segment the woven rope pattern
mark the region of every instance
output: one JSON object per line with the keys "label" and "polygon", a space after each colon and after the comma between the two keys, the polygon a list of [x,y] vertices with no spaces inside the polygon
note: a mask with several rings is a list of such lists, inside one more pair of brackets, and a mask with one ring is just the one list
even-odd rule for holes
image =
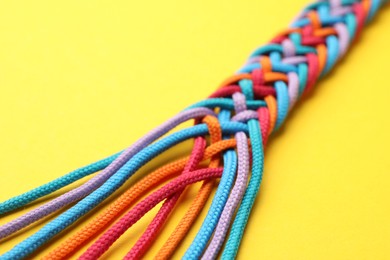
{"label": "woven rope pattern", "polygon": [[[185,237],[215,188],[216,191],[201,227],[184,255],[184,259],[214,259],[221,253],[222,259],[234,259],[236,255],[262,180],[265,148],[270,135],[281,128],[289,112],[300,99],[309,93],[320,78],[328,74],[347,51],[349,47],[359,36],[365,24],[373,18],[385,0],[331,0],[315,2],[306,7],[286,30],[280,33],[267,44],[255,50],[240,70],[222,83],[220,87],[208,98],[195,104],[147,134],[126,150],[74,171],[64,176],[30,191],[0,203],[0,214],[11,212],[76,181],[88,175],[95,174],[93,178],[73,190],[67,192],[20,217],[0,227],[0,240],[68,205],[73,206],[49,222],[37,232],[0,257],[0,259],[21,259],[27,257],[101,203],[120,187],[146,163],[161,153],[183,141],[194,138],[194,145],[190,156],[170,163],[147,175],[124,193],[104,211],[90,221],[85,226],[47,255],[44,259],[65,259],[70,257],[87,241],[97,239],[82,255],[80,259],[96,259],[105,253],[115,241],[145,214],[160,202],[164,202],[155,217],[136,243],[123,258],[128,259],[141,259],[153,243],[187,187],[195,182],[204,181],[188,210],[157,255],[155,259],[169,259]],[[194,126],[169,134],[172,129],[189,120],[195,120]],[[220,178],[218,186],[216,178]],[[111,224],[113,225],[102,233]]]}

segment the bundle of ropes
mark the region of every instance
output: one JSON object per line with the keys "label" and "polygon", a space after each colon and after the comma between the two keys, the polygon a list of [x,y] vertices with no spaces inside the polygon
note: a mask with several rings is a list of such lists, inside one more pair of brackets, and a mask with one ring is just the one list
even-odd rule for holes
{"label": "bundle of ropes", "polygon": [[[181,242],[202,210],[207,210],[207,214],[193,241],[184,255],[184,259],[213,259],[220,255],[224,259],[232,259],[236,257],[243,234],[262,179],[265,146],[270,135],[280,128],[294,104],[309,92],[320,78],[326,75],[343,56],[351,45],[359,36],[365,24],[372,19],[385,0],[330,0],[315,2],[306,7],[290,26],[266,45],[255,50],[245,65],[233,76],[229,78],[208,98],[193,105],[164,123],[140,139],[126,150],[71,172],[57,179],[0,204],[0,214],[7,214],[54,192],[88,175],[97,174],[86,182],[0,227],[0,240],[5,238],[41,219],[67,206],[71,207],[46,224],[38,231],[1,256],[0,259],[21,259],[27,257],[57,236],[83,216],[95,208],[117,190],[145,164],[164,151],[188,139],[193,139],[193,148],[189,156],[169,163],[146,175],[123,193],[102,212],[88,220],[84,226],[46,255],[43,259],[66,259],[75,254],[83,245],[93,240],[93,244],[81,255],[80,259],[97,259],[107,251],[119,237],[159,203],[164,202],[144,232],[126,255],[124,259],[141,259],[152,245],[186,188],[198,181],[202,184],[188,210],[166,242],[156,255],[156,259],[169,259]],[[188,120],[194,120],[194,126],[174,132],[170,131]],[[212,200],[209,208],[205,209],[207,200]]]}

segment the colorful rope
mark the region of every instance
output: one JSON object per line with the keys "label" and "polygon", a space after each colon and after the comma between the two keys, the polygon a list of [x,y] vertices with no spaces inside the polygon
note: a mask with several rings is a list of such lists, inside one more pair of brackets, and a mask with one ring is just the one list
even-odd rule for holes
{"label": "colorful rope", "polygon": [[[2,255],[0,259],[21,259],[27,257],[97,206],[119,188],[148,161],[181,142],[194,137],[194,145],[190,156],[170,163],[147,175],[124,193],[104,211],[47,255],[44,259],[65,259],[70,257],[88,241],[97,239],[82,255],[79,259],[96,259],[105,253],[115,241],[145,214],[159,203],[163,204],[154,218],[136,243],[123,258],[128,259],[141,259],[153,243],[187,187],[195,182],[204,181],[186,213],[157,255],[155,259],[167,259],[171,257],[204,207],[217,183],[216,178],[220,180],[206,216],[196,236],[184,255],[184,259],[214,259],[221,253],[223,259],[235,258],[262,180],[264,159],[264,148],[270,135],[281,127],[291,109],[303,95],[309,93],[319,78],[327,75],[360,34],[364,25],[373,18],[385,0],[323,0],[310,4],[295,20],[288,29],[282,32],[268,44],[255,50],[247,62],[235,75],[229,78],[207,99],[195,104],[147,134],[126,150],[74,171],[64,176],[30,191],[0,203],[0,214],[9,213],[58,190],[88,175],[95,174],[89,181],[0,227],[0,240],[69,205],[73,206],[49,222],[37,232],[18,244],[14,248]],[[168,134],[175,127],[191,119],[195,120],[194,126]],[[101,234],[111,224],[110,228]]]}

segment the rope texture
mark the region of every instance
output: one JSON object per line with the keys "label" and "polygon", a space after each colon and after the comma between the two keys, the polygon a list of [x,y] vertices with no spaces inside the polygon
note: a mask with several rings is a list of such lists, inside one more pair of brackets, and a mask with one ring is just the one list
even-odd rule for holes
{"label": "rope texture", "polygon": [[[214,259],[221,253],[222,259],[235,259],[262,180],[264,164],[264,150],[270,135],[282,127],[289,112],[300,99],[311,91],[318,80],[328,74],[347,51],[352,43],[358,39],[365,24],[372,19],[386,0],[321,0],[308,5],[297,17],[287,30],[281,32],[267,44],[255,50],[240,70],[222,83],[220,87],[208,98],[193,105],[153,130],[123,151],[81,168],[30,191],[0,203],[0,215],[15,211],[88,175],[95,174],[90,180],[0,227],[0,239],[5,238],[43,218],[67,206],[72,206],[45,225],[38,231],[1,256],[0,259],[24,259],[72,225],[77,225],[76,221],[108,198],[145,164],[158,155],[185,140],[194,138],[194,145],[190,156],[169,163],[147,175],[127,190],[106,209],[47,255],[43,259],[68,259],[88,241],[98,238],[82,255],[79,259],[96,259],[105,253],[115,241],[145,214],[159,203],[163,202],[159,211],[136,243],[123,258],[128,259],[141,259],[153,243],[188,186],[203,180],[202,185],[187,211],[157,255],[155,259],[169,259],[186,236],[217,186],[205,219],[185,254],[183,259]],[[170,133],[174,128],[189,120],[194,120],[194,126]],[[218,186],[216,178],[220,178]]]}

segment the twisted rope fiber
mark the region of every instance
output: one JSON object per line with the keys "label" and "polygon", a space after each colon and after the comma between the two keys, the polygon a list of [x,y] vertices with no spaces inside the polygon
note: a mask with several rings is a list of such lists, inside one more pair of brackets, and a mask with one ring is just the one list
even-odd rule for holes
{"label": "twisted rope fiber", "polygon": [[[191,227],[203,209],[214,187],[214,183],[208,182],[205,181],[202,186],[190,207],[173,232],[161,249],[158,256],[165,259],[169,258],[174,252],[188,233]],[[231,181],[230,180],[234,175],[236,167],[236,154],[232,151],[226,151],[223,157],[223,160],[225,164],[225,169],[219,187],[222,187]],[[217,126],[214,135],[211,135],[211,143],[219,141],[222,137],[222,135],[218,121],[214,124]],[[224,110],[219,113],[218,118],[220,122],[228,122],[230,117],[230,112]],[[210,163],[209,167],[217,167],[219,164],[219,159],[216,155]],[[210,125],[214,120],[209,120]],[[219,188],[216,193],[220,193]],[[232,159],[228,158],[232,157]]]}
{"label": "twisted rope fiber", "polygon": [[[125,257],[125,259],[140,259],[142,256],[152,244],[160,229],[174,207],[178,200],[181,194],[185,190],[181,190],[173,196],[166,201],[158,213],[142,236],[128,253]],[[206,116],[203,120],[208,126],[210,134],[211,144],[220,142],[222,137],[222,132],[217,118],[209,116]],[[189,161],[183,174],[194,169],[200,161],[203,155],[204,149],[199,149],[198,146],[201,145],[206,145],[206,139],[198,137],[195,141],[192,153],[195,159]],[[209,168],[215,168],[210,165],[215,165],[216,168],[220,162],[217,156],[210,162]],[[224,181],[226,174],[224,173],[220,183],[221,186]]]}
{"label": "twisted rope fiber", "polygon": [[190,184],[204,179],[216,177],[221,177],[223,168],[209,168],[205,169],[200,169],[178,177],[174,180],[152,194],[138,204],[124,216],[121,220],[116,223],[93,244],[79,259],[96,259],[104,253],[119,237],[121,235],[145,214],[156,205],[164,199],[172,195],[186,186]]}
{"label": "twisted rope fiber", "polygon": [[[93,252],[98,252],[95,250],[103,248],[102,252],[99,252],[99,254],[102,254],[104,250],[108,250],[108,247],[101,244],[99,244],[103,242],[97,241],[92,247],[88,249],[86,254],[84,254],[84,256],[88,254],[88,251]],[[131,259],[137,259],[141,258],[139,254],[140,250],[146,250],[144,249],[138,249],[136,243],[136,246],[131,250],[129,254],[127,254],[126,258]],[[227,186],[227,187],[226,191],[228,196],[230,189],[230,184],[228,185],[224,184],[222,180],[219,187],[223,187]],[[245,99],[243,99],[238,102],[235,103],[241,103],[242,108],[245,108]],[[113,241],[110,241],[110,245],[118,237],[122,234],[121,233],[119,234],[115,234],[115,237],[113,237]],[[230,176],[234,177],[234,172],[235,166],[234,168],[232,167],[233,171],[231,171],[231,174],[225,174],[225,176]],[[90,255],[93,253],[89,253],[88,258],[92,259],[98,255]],[[151,242],[151,240],[147,241],[143,240],[144,244],[149,245]],[[119,232],[114,230],[116,229],[114,228],[109,230],[107,233],[112,232]],[[225,203],[225,201],[221,202],[222,208]],[[216,198],[218,198],[218,190],[217,193]],[[126,222],[126,221],[123,217],[123,221]],[[207,222],[207,217],[205,222],[206,224]],[[125,232],[122,230],[120,230],[120,232]],[[157,214],[157,217],[159,217],[159,214]],[[150,239],[154,235],[151,235]],[[162,208],[164,211],[164,206]],[[210,135],[213,137],[213,134]],[[104,241],[105,243],[108,241]],[[210,125],[209,128],[211,128]],[[218,141],[219,137],[217,140]],[[229,178],[232,179],[234,178]]]}
{"label": "twisted rope fiber", "polygon": [[[207,125],[201,124],[174,133],[150,145],[142,150],[126,163],[112,176],[101,186],[79,202],[74,206],[47,224],[37,232],[20,243],[0,257],[0,259],[19,259],[25,257],[33,252],[82,216],[98,205],[102,201],[110,195],[117,189],[143,165],[162,152],[176,144],[193,137],[205,135],[208,133]],[[228,133],[233,133],[237,131],[246,130],[245,124],[230,122],[225,124],[221,124],[222,131]]]}
{"label": "twisted rope fiber", "polygon": [[[340,22],[344,20],[332,21],[337,24],[338,30],[336,30],[340,38],[340,46],[337,38],[333,35],[327,36],[325,41],[321,42],[316,49],[318,56],[317,61],[315,52],[306,54],[309,78],[307,82],[306,91],[311,88],[319,75],[325,75],[334,65],[339,55],[343,55],[347,47],[347,43],[353,38],[348,36],[347,26]],[[229,237],[222,255],[222,258],[230,259],[235,257],[249,216],[249,212],[252,206],[258,189],[258,185],[251,186],[250,182],[233,224]],[[303,15],[301,20],[298,19],[292,26],[300,23],[306,31],[312,33],[314,29],[319,29],[324,22],[324,12],[328,11],[332,8],[337,11],[342,4],[339,0],[330,2],[317,3],[307,9],[307,16]],[[275,129],[279,128],[287,113],[286,107],[293,107],[287,102],[295,103],[300,94],[298,89],[294,86],[288,88],[289,92],[287,92],[286,85],[281,82],[276,82],[275,86],[277,94],[277,113]],[[293,57],[298,52],[298,48],[294,48],[300,43],[297,41],[293,43],[294,36],[288,34],[274,41],[282,45],[282,52],[271,51],[268,58],[272,61],[273,69],[276,69],[275,66],[280,60],[282,54],[287,57]],[[264,71],[270,70],[269,66],[264,66],[265,62],[268,59],[260,56],[267,47],[256,50],[254,56],[260,55],[259,61],[258,65],[262,66]],[[255,127],[255,124],[250,124],[250,134],[253,150],[258,146],[253,143],[258,140],[251,130]],[[363,24],[364,19],[355,19],[359,22],[357,27],[348,27],[360,31]],[[354,10],[361,10],[361,3],[352,3]],[[318,11],[321,15],[311,10],[314,6],[318,7]],[[249,62],[249,64],[239,71],[243,72],[253,63]],[[370,6],[376,10],[380,3],[376,1],[379,3]],[[255,164],[253,161],[252,175],[252,181]],[[301,70],[307,65],[300,63]],[[328,47],[328,53],[324,52],[326,49],[324,42]],[[310,70],[310,68],[317,68],[319,71]],[[289,72],[290,79],[294,72]],[[259,157],[252,155],[253,160]],[[260,184],[259,179],[257,179],[257,184]],[[311,28],[310,23],[315,24]],[[293,35],[301,36],[293,32]],[[332,34],[331,30],[326,31]],[[253,69],[252,74],[257,70]],[[298,79],[303,77],[296,76]],[[307,20],[302,22],[303,18]],[[307,22],[308,26],[304,27]],[[286,98],[286,94],[290,93]],[[271,122],[271,130],[272,128],[272,120]],[[303,37],[298,40],[303,40]],[[349,34],[350,36],[355,34]]]}
{"label": "twisted rope fiber", "polygon": [[[194,257],[199,258],[199,256],[202,252],[215,228],[228,198],[231,189],[235,178],[236,169],[230,172],[223,176],[217,190],[214,198],[211,205],[206,217],[203,222],[201,227],[198,232],[195,238],[183,258],[190,258],[191,252],[194,254]],[[240,116],[246,114],[246,106],[244,97],[241,99],[236,97],[243,95],[236,92],[233,96],[236,115],[232,120],[237,120]],[[257,114],[253,116],[257,117]],[[229,119],[227,117],[225,120]]]}
{"label": "twisted rope fiber", "polygon": [[[171,235],[162,247],[157,255],[158,259],[167,259],[171,257],[175,250],[181,243],[188,233],[192,225],[195,221],[204,207],[213,189],[214,183],[205,181],[202,185],[200,189],[195,198],[191,204],[188,210],[182,218]],[[211,132],[216,132],[211,137],[211,142],[216,142],[222,138],[219,123],[216,130]],[[225,118],[226,119],[230,117],[230,112],[224,111],[224,110],[219,113],[218,117],[221,122],[225,122]],[[219,166],[219,158],[215,155],[210,163],[209,167],[213,168]],[[231,154],[228,156],[232,156],[235,154]],[[212,120],[208,123],[211,124]],[[212,129],[210,126],[210,130]]]}
{"label": "twisted rope fiber", "polygon": [[[50,194],[84,177],[104,169],[114,161],[118,157],[120,153],[118,153],[113,155],[96,162],[80,168],[69,173],[59,178],[25,193],[0,203],[0,215],[4,214],[17,209],[42,197]],[[2,237],[1,233],[0,237]]]}
{"label": "twisted rope fiber", "polygon": [[[207,189],[202,187],[201,191],[197,195],[190,208],[166,242],[161,248],[156,257],[158,259],[169,259],[186,235],[197,217],[204,206],[211,191],[210,185]],[[205,106],[211,108],[223,108],[219,115],[219,118],[228,117],[230,113],[227,111],[234,109],[235,105],[233,101],[229,99],[214,98],[202,101],[190,107],[191,108]],[[262,101],[249,101],[247,105],[254,108],[267,105]],[[283,80],[283,75],[279,73],[273,74],[272,72],[269,77],[266,78],[266,81],[273,81],[281,77]],[[260,95],[266,93],[268,93],[266,91],[257,93]],[[261,87],[257,89],[266,89],[269,87]],[[218,207],[215,205],[214,209]]]}
{"label": "twisted rope fiber", "polygon": [[[236,181],[234,185],[230,196],[224,208],[217,225],[215,233],[209,247],[209,249],[215,240],[216,237],[219,237],[220,244],[213,247],[221,247],[223,242],[224,237],[223,234],[227,232],[228,226],[229,228],[228,222],[231,218],[236,207],[241,200],[245,190],[248,178],[249,172],[249,156],[246,138],[245,134],[237,133],[236,136],[237,142],[238,164],[238,172]],[[214,258],[218,255],[214,254],[214,256],[206,251],[205,256],[206,254],[206,258]],[[220,223],[226,223],[225,228],[226,229],[221,231]],[[228,217],[225,216],[227,213],[227,209],[231,209],[230,212],[231,215]],[[216,249],[213,251],[217,252],[218,250]],[[217,234],[222,233],[222,236]]]}
{"label": "twisted rope fiber", "polygon": [[[91,238],[110,224],[114,220],[118,217],[123,210],[129,207],[144,194],[165,180],[182,171],[189,158],[183,158],[162,167],[146,176],[123,194],[103,212],[93,219],[87,225],[56,248],[42,259],[64,259],[74,253],[76,249],[86,242]],[[235,140],[232,139],[228,140],[224,140],[214,144],[206,148],[202,161],[206,160],[226,149],[233,148],[236,144]]]}
{"label": "twisted rope fiber", "polygon": [[[200,117],[209,114],[213,114],[213,112],[209,110],[201,108],[196,109],[198,110],[190,111],[185,111],[163,124],[146,135],[121,154],[107,167],[99,174],[84,184],[39,207],[4,225],[0,227],[0,238],[6,237],[26,226],[75,201],[89,194],[98,187],[100,186],[121,167],[124,163],[128,161],[138,152],[149,144],[169,131],[179,124],[193,118]],[[96,164],[103,164],[99,162]],[[5,205],[8,206],[7,201]],[[102,160],[105,162],[108,160]],[[10,200],[12,203],[13,199]]]}
{"label": "twisted rope fiber", "polygon": [[[349,44],[355,36],[359,34],[367,17],[373,16],[380,6],[380,1],[372,2],[368,1],[343,3],[339,1],[317,3],[309,7],[307,16],[301,15],[302,20],[297,19],[296,26],[302,26],[306,36],[312,34],[314,29],[317,38],[307,39],[308,43],[303,43],[303,39],[299,37],[300,30],[291,30],[273,41],[282,45],[281,50],[274,46],[270,45],[256,51],[246,66],[240,72],[251,72],[235,76],[228,81],[226,85],[239,81],[239,87],[249,100],[254,96],[250,91],[256,80],[259,85],[265,72],[269,72],[273,69],[288,73],[289,87],[282,81],[275,81],[277,103],[272,97],[268,96],[264,99],[269,108],[277,108],[272,110],[277,112],[270,112],[270,132],[279,128],[283,122],[288,112],[305,90],[306,94],[312,88],[318,77],[327,74],[336,62],[345,52]],[[261,180],[262,162],[253,164],[251,180],[233,225],[223,256],[227,258],[233,258],[236,254],[241,238]],[[320,28],[324,24],[322,20],[330,11],[331,7],[335,16],[347,16],[345,21],[346,25],[343,24],[344,20],[339,18],[329,22],[336,29]],[[186,253],[185,258],[197,258],[202,252],[205,243],[199,245],[198,241],[195,241]],[[303,44],[318,45],[314,48],[295,48],[293,40],[295,36],[295,45],[301,44],[301,39]],[[253,150],[255,153],[255,140],[259,141],[256,131],[250,131]],[[280,62],[283,54],[287,63],[298,66],[298,70],[292,66],[285,66]],[[300,52],[306,53],[306,57],[293,56]],[[313,9],[318,8],[319,16]],[[252,78],[252,82],[243,81]],[[254,154],[251,158],[260,158]],[[251,123],[252,129],[257,126]],[[200,238],[205,234],[198,233]],[[266,53],[270,56],[261,57]],[[335,34],[340,37],[339,42]],[[200,104],[207,105],[207,101]],[[249,88],[244,86],[252,84]],[[310,22],[315,25],[312,28]]]}
{"label": "twisted rope fiber", "polygon": [[[219,220],[212,239],[208,246],[206,251],[202,258],[203,259],[212,259],[216,258],[220,249],[221,248],[229,228],[232,217],[244,194],[246,187],[247,181],[249,177],[249,153],[245,134],[241,132],[236,134],[237,144],[237,151],[239,155],[238,174],[233,188]],[[268,130],[267,124],[261,127],[263,133],[267,134]],[[262,122],[267,122],[268,113],[260,114],[264,116]],[[263,146],[265,143],[265,139],[263,139]],[[233,94],[237,97],[237,93]],[[242,98],[239,95],[238,98]],[[245,108],[243,106],[243,111]]]}
{"label": "twisted rope fiber", "polygon": [[[219,186],[207,215],[197,235],[185,254],[184,259],[198,259],[203,255],[205,259],[212,259],[218,254],[224,239],[227,236],[227,241],[222,253],[222,259],[231,259],[235,257],[262,179],[264,148],[270,134],[278,130],[282,125],[288,113],[297,101],[305,94],[309,93],[318,79],[326,75],[346,52],[353,41],[358,38],[364,25],[374,17],[385,0],[332,0],[315,2],[306,7],[289,28],[281,33],[268,44],[255,50],[247,62],[235,75],[227,79],[216,92],[207,99],[197,103],[173,119],[176,125],[191,118],[215,117],[217,112],[221,129],[224,136],[237,135],[241,132],[249,134],[251,149],[251,175],[243,196],[235,192],[239,187],[238,176],[233,186],[235,171],[229,169],[235,168],[235,151],[224,152],[224,167],[222,179],[229,180]],[[39,210],[1,229],[6,236],[66,205],[80,200],[77,204],[49,223],[36,233],[0,257],[0,259],[18,259],[26,257],[100,203],[118,188],[144,164],[158,154],[184,140],[209,134],[209,127],[200,121],[197,125],[171,134],[160,140],[155,141],[175,126],[163,125],[164,130],[157,130],[158,138],[153,134],[149,134],[123,153],[112,156],[80,169],[41,187],[11,199],[0,204],[0,214],[13,210],[89,174],[105,169],[89,182],[57,198],[58,204],[50,202]],[[160,260],[169,258],[183,239],[210,195],[214,184],[213,178],[221,177],[222,169],[210,164],[209,168],[192,171],[178,177],[147,197],[150,201],[143,200],[125,215],[118,223],[124,223],[123,228],[105,234],[96,241],[114,241],[153,204],[175,194],[193,182],[206,179],[190,208],[157,256]],[[236,114],[230,119],[223,119],[228,110]],[[139,216],[128,215],[135,210],[140,210]],[[162,189],[177,183],[169,192]],[[213,156],[212,162],[218,162],[220,157]],[[231,214],[237,206],[238,210],[235,217]],[[162,219],[157,221],[158,226],[163,224]],[[231,232],[227,234],[227,229],[231,224]],[[183,114],[188,113],[186,119],[181,118]],[[128,206],[124,206],[119,212]]]}
{"label": "twisted rope fiber", "polygon": [[[155,217],[149,225],[145,231],[136,243],[126,255],[124,259],[138,259],[142,258],[143,254],[148,250],[156,238],[160,230],[179,199],[184,190],[184,188],[170,197],[166,199],[166,200]],[[182,173],[183,175],[195,170],[200,162],[203,156],[204,151],[206,146],[206,142],[205,138],[201,137],[197,137],[194,142],[194,146],[189,160],[186,165]]]}
{"label": "twisted rope fiber", "polygon": [[[91,246],[83,256],[87,256],[88,254],[88,259],[92,259],[104,253],[108,248],[123,232],[131,226],[129,226],[125,229],[119,229],[115,227],[109,229],[103,236]],[[222,134],[217,118],[205,117],[204,121],[208,125],[212,144],[221,140]],[[128,216],[132,217],[134,215],[129,213],[120,220],[118,222],[116,225],[120,226],[124,226],[132,220]],[[212,183],[208,182],[204,182],[201,189],[199,193],[201,194],[210,192],[212,187]],[[217,158],[210,162],[210,169],[212,169],[219,165],[219,159]],[[229,172],[231,168],[235,169],[235,161],[231,160],[232,161],[228,163],[233,165],[230,166],[226,165],[225,170],[228,169]],[[163,206],[160,211],[157,215],[161,212],[161,210],[166,211],[165,205],[169,205],[172,202],[168,200],[164,203],[170,203],[168,204],[164,204]],[[108,236],[112,236],[112,240],[108,241],[103,239]],[[128,254],[125,258],[130,258],[132,254]],[[176,193],[180,194],[183,190],[180,190]],[[145,242],[147,244],[151,243],[151,240]],[[193,153],[198,153],[198,151],[193,150]],[[198,207],[199,203],[194,206]],[[202,204],[205,203],[202,199]],[[141,253],[139,251],[134,253]],[[191,226],[188,223],[187,226]],[[104,245],[100,244],[104,242]],[[192,211],[190,207],[190,212]],[[150,234],[146,234],[147,236]],[[107,243],[109,244],[107,247]],[[99,252],[96,250],[100,250]]]}

